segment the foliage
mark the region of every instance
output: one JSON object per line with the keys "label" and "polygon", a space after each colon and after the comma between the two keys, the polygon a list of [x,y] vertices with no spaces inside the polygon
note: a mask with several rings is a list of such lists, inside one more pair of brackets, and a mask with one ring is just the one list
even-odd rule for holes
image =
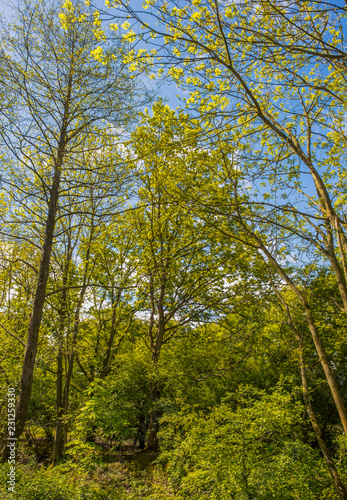
{"label": "foliage", "polygon": [[[19,498],[22,500],[112,500],[123,500],[125,497],[121,488],[114,488],[114,485],[106,483],[99,484],[98,480],[98,476],[91,477],[90,474],[84,474],[82,469],[72,471],[71,467],[67,464],[61,466],[54,469],[46,469],[42,466],[35,466],[34,462],[24,466],[17,467],[16,476],[16,493],[15,497],[11,494],[7,493],[5,488],[6,476],[8,469],[5,465],[0,468],[1,486],[0,492],[3,499],[10,500],[14,498]],[[119,474],[113,472],[107,479],[117,484]],[[99,469],[97,474],[101,475],[105,472]]]}
{"label": "foliage", "polygon": [[163,435],[166,445],[160,460],[166,462],[167,471],[178,490],[182,490],[184,495],[195,498],[227,498],[244,499],[250,498],[269,499],[302,499],[327,498],[330,490],[330,479],[316,451],[302,441],[300,426],[302,425],[303,409],[300,402],[292,395],[279,387],[270,394],[241,385],[238,391],[224,397],[220,405],[216,406],[211,410],[197,410],[193,407],[183,405],[182,410],[163,419]]}

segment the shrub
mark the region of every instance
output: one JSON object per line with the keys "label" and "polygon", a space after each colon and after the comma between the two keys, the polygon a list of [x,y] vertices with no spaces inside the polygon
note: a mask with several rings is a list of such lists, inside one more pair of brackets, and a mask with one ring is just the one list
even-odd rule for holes
{"label": "shrub", "polygon": [[163,420],[162,436],[167,447],[161,458],[175,488],[184,498],[220,500],[245,500],[250,498],[260,500],[315,500],[335,497],[328,471],[318,452],[305,443],[301,436],[303,409],[300,401],[295,401],[295,397],[279,388],[271,394],[247,387],[241,387],[237,393],[231,394],[209,412],[204,412],[187,407]]}

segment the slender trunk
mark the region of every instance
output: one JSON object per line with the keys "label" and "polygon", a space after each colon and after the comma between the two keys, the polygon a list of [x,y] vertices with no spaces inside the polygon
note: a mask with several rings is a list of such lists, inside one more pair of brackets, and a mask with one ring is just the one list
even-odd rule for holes
{"label": "slender trunk", "polygon": [[71,238],[68,236],[67,256],[63,271],[62,287],[63,287],[59,317],[58,336],[57,341],[58,345],[57,362],[56,396],[56,420],[53,453],[53,466],[61,459],[63,452],[63,418],[64,414],[63,401],[63,347],[65,326],[67,311],[67,291],[65,288],[67,284],[69,267],[71,262],[72,255],[71,242]]}
{"label": "slender trunk", "polygon": [[337,409],[344,429],[345,434],[347,435],[347,415],[344,403],[341,394],[334,376],[329,364],[319,335],[314,322],[311,310],[306,301],[305,300],[304,307],[307,324],[308,324],[317,352],[323,369],[330,389]]}
{"label": "slender trunk", "polygon": [[158,386],[156,371],[157,371],[157,364],[159,359],[160,353],[160,348],[162,343],[160,342],[161,330],[162,330],[158,325],[156,340],[152,354],[152,363],[154,370],[154,376],[151,381],[150,392],[150,400],[151,406],[150,413],[149,434],[147,444],[147,449],[154,451],[158,451],[159,445],[158,437],[159,427],[159,419],[158,402],[160,398],[160,392]]}
{"label": "slender trunk", "polygon": [[[53,465],[56,465],[57,461],[62,457],[63,451],[63,416],[64,412],[63,405],[63,344],[67,306],[67,291],[63,289],[62,296],[62,300],[59,317],[58,338],[57,368],[56,391],[56,420],[53,453]],[[71,256],[69,248],[67,263],[64,270],[63,283],[63,288],[67,285],[67,274]]]}
{"label": "slender trunk", "polygon": [[303,307],[306,319],[315,347],[317,353],[332,395],[345,433],[347,436],[347,414],[342,397],[334,376],[332,369],[331,369],[318,331],[316,327],[310,306],[303,294],[289,277],[285,271],[273,256],[257,235],[250,231],[248,227],[242,222],[243,226],[251,237],[255,240],[268,259],[271,264],[280,276],[284,279],[288,286],[298,298]]}
{"label": "slender trunk", "polygon": [[[61,160],[56,162],[50,196],[48,213],[46,221],[45,234],[41,257],[41,259],[33,305],[28,329],[27,340],[25,350],[18,396],[16,407],[16,421],[15,438],[22,436],[27,416],[32,389],[34,369],[37,351],[38,338],[46,292],[54,233],[61,175],[62,159],[62,154],[60,154]],[[7,454],[6,442],[2,452],[2,458],[6,460]],[[65,139],[65,133],[61,138],[61,150]]]}
{"label": "slender trunk", "polygon": [[323,434],[312,407],[310,399],[309,388],[305,366],[303,346],[302,338],[299,333],[293,322],[288,305],[279,292],[275,285],[274,286],[275,290],[286,311],[288,325],[292,331],[299,345],[299,366],[302,384],[304,401],[305,401],[306,411],[309,417],[315,436],[330,473],[339,496],[343,500],[347,500],[347,492],[344,485],[341,480],[329,450],[325,442]]}
{"label": "slender trunk", "polygon": [[73,371],[73,369],[77,340],[79,332],[80,318],[80,314],[84,300],[85,294],[87,287],[87,282],[89,267],[90,252],[94,231],[94,225],[92,220],[92,227],[85,259],[85,265],[83,275],[83,281],[74,317],[73,329],[70,352],[68,355],[68,365],[65,378],[65,383],[63,397],[63,404],[65,421],[64,430],[64,442],[67,443],[68,428],[67,417],[69,409],[69,393]]}
{"label": "slender trunk", "polygon": [[147,450],[158,451],[159,445],[158,437],[159,425],[159,416],[157,406],[159,400],[160,394],[157,385],[155,379],[152,383],[150,391],[151,408],[150,415],[149,433],[147,445]]}
{"label": "slender trunk", "polygon": [[100,374],[100,378],[103,379],[107,376],[110,371],[111,364],[112,358],[112,350],[115,336],[120,320],[116,321],[116,314],[117,308],[119,304],[121,296],[121,290],[119,290],[116,296],[116,298],[114,301],[114,295],[112,290],[112,308],[111,329],[109,339],[107,343],[107,347],[105,357],[104,357],[102,369]]}
{"label": "slender trunk", "polygon": [[29,323],[26,346],[24,356],[22,372],[18,398],[16,408],[16,438],[20,437],[23,432],[27,416],[32,389],[33,379],[39,332],[41,324],[44,303],[45,299],[54,234],[62,169],[67,139],[67,118],[69,113],[69,109],[71,94],[71,75],[70,75],[62,122],[57,151],[57,156],[54,162],[54,175],[50,193],[50,197],[45,229],[45,233],[37,282],[32,311]]}
{"label": "slender trunk", "polygon": [[45,235],[36,289],[32,311],[29,324],[20,385],[16,409],[16,437],[18,438],[23,432],[29,406],[32,389],[34,368],[37,351],[38,337],[40,328],[48,278],[51,254],[55,225],[61,173],[61,161],[56,167],[51,192],[48,214],[46,224]]}
{"label": "slender trunk", "polygon": [[58,460],[62,457],[63,449],[63,403],[62,399],[63,393],[63,357],[61,341],[63,339],[59,339],[59,344],[57,358],[57,370],[56,393],[56,413],[57,411],[56,420],[55,431],[53,453],[53,466],[57,464]]}
{"label": "slender trunk", "polygon": [[[133,316],[131,315],[129,322],[125,331],[118,340],[118,341],[115,347],[111,344],[108,345],[108,350],[105,358],[104,359],[103,366],[100,375],[100,379],[106,378],[109,374],[111,370],[112,365],[112,361],[113,361],[120,347],[120,346],[130,329],[133,321]],[[116,333],[116,329],[120,321],[118,321],[115,327],[114,333],[110,337],[110,341],[114,342],[114,334]]]}
{"label": "slender trunk", "polygon": [[306,410],[311,422],[312,427],[320,449],[324,458],[339,496],[343,500],[347,500],[347,492],[344,485],[341,480],[329,450],[325,442],[322,431],[317,420],[310,401],[309,390],[305,367],[303,353],[302,344],[300,344],[299,355],[300,372],[302,381],[303,393],[304,401],[305,399]]}
{"label": "slender trunk", "polygon": [[67,371],[65,377],[65,383],[63,397],[63,404],[65,421],[64,428],[64,441],[66,444],[67,440],[68,428],[67,417],[69,409],[69,394],[72,376],[73,372],[73,368],[75,355],[75,351],[79,330],[79,320],[81,307],[82,307],[85,289],[87,287],[84,287],[81,292],[81,293],[75,314],[75,318],[74,322],[73,333],[71,344],[71,350],[68,356],[68,366]]}
{"label": "slender trunk", "polygon": [[[159,418],[158,403],[160,396],[156,374],[157,370],[157,364],[159,360],[161,349],[164,341],[165,331],[165,315],[164,306],[167,278],[167,265],[166,265],[163,272],[160,277],[160,291],[158,301],[155,297],[153,282],[154,282],[153,277],[151,275],[150,290],[151,314],[148,333],[152,355],[152,365],[154,369],[154,377],[151,382],[150,395],[151,407],[149,433],[147,447],[150,450],[157,451],[159,447],[158,435],[159,427]],[[157,306],[158,319],[156,325],[155,335],[153,335],[153,331],[155,323],[155,314],[156,308]]]}

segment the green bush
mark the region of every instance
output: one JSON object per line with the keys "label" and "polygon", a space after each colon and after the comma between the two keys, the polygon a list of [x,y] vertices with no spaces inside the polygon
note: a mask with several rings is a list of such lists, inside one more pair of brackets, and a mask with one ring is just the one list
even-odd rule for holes
{"label": "green bush", "polygon": [[183,406],[181,411],[162,420],[162,438],[167,447],[161,458],[173,485],[183,498],[199,499],[240,500],[254,499],[259,500],[323,500],[336,498],[328,471],[318,452],[305,443],[301,435],[303,411],[301,403],[295,396],[279,388],[271,394],[247,387],[240,387],[238,392],[231,394],[209,412]]}
{"label": "green bush", "polygon": [[22,466],[18,465],[16,468],[16,495],[6,492],[6,475],[8,471],[8,467],[5,463],[0,469],[0,496],[1,500],[121,500],[125,498],[120,490],[114,492],[114,484],[107,486],[98,480],[98,477],[91,478],[82,471],[76,471],[74,468],[73,477],[70,473],[62,472],[61,467],[53,469],[46,469],[42,466]]}

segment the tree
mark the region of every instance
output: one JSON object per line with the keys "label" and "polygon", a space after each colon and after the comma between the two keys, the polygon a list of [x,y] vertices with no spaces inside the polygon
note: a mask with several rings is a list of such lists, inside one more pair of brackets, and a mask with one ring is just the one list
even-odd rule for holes
{"label": "tree", "polygon": [[[347,432],[347,415],[333,371],[327,358],[307,299],[273,252],[274,248],[288,248],[289,238],[294,244],[314,245],[321,258],[329,262],[339,288],[340,300],[338,306],[347,312],[346,259],[347,243],[343,210],[344,199],[343,180],[345,173],[343,166],[346,140],[342,124],[346,109],[345,53],[343,47],[345,9],[336,3],[267,1],[228,4],[214,0],[196,0],[174,5],[148,1],[145,6],[147,13],[126,2],[117,2],[132,22],[127,25],[128,40],[155,38],[158,74],[166,74],[190,94],[185,104],[194,111],[197,127],[203,140],[226,145],[225,153],[234,151],[234,160],[242,174],[242,189],[248,183],[253,195],[245,197],[244,192],[223,205],[223,213],[240,217],[241,207],[246,207],[241,224],[247,238],[253,239],[253,245],[260,249],[301,302],[345,432]],[[309,175],[312,183],[312,193],[301,189],[304,175]],[[134,30],[136,22],[139,30],[138,38]],[[263,200],[254,198],[257,190]]]}
{"label": "tree", "polygon": [[[53,290],[47,293],[46,297],[51,300],[55,300],[56,306],[49,309],[46,313],[54,317],[54,309],[58,312],[55,326],[57,349],[57,390],[56,405],[57,415],[53,459],[54,464],[63,455],[63,444],[67,441],[69,414],[70,388],[73,382],[74,368],[76,363],[90,384],[95,377],[103,379],[109,374],[117,349],[114,345],[116,340],[120,343],[131,325],[134,312],[133,308],[122,307],[121,296],[126,286],[129,272],[126,260],[128,253],[127,245],[121,245],[120,240],[116,242],[115,254],[119,253],[119,269],[111,269],[117,264],[107,243],[114,238],[121,213],[124,209],[123,191],[126,186],[127,176],[127,168],[120,173],[118,162],[112,163],[113,152],[111,143],[109,148],[104,147],[93,154],[88,154],[86,159],[88,167],[84,173],[83,183],[85,187],[82,196],[78,185],[74,190],[70,188],[66,197],[67,203],[58,210],[57,230],[60,234],[53,251],[51,288],[54,282]],[[87,316],[90,322],[97,313],[101,316],[95,338],[90,336],[84,345],[83,318]],[[111,313],[111,322],[108,317],[107,297],[110,297]],[[124,326],[127,322],[127,328],[118,336],[116,331]],[[91,342],[93,346],[92,357],[88,354]],[[87,308],[85,304],[92,301],[94,306]],[[109,183],[113,183],[111,193],[109,187]],[[100,350],[103,357],[100,362]],[[82,172],[79,177],[82,182]]]}
{"label": "tree", "polygon": [[[24,428],[31,392],[39,332],[45,298],[62,178],[67,171],[77,173],[80,167],[81,154],[90,147],[91,137],[107,133],[106,119],[113,127],[121,127],[129,121],[132,104],[136,101],[137,93],[135,81],[126,77],[123,64],[105,53],[104,64],[100,65],[92,56],[103,44],[103,40],[96,41],[95,36],[100,27],[101,21],[79,2],[65,2],[62,7],[54,3],[36,4],[25,1],[17,10],[19,18],[17,23],[4,31],[1,51],[2,73],[2,84],[17,101],[17,114],[4,117],[2,136],[10,155],[6,183],[8,187],[7,193],[12,200],[14,213],[18,205],[28,216],[32,207],[30,201],[42,201],[39,212],[42,228],[33,243],[40,249],[41,254],[33,303],[28,329],[21,381],[16,410],[16,436],[20,436]],[[32,189],[36,182],[40,189]],[[11,232],[7,232],[7,237],[12,238]]]}
{"label": "tree", "polygon": [[347,498],[347,493],[344,485],[341,480],[338,472],[334,463],[332,455],[325,441],[322,430],[320,426],[312,405],[310,398],[310,391],[304,352],[304,346],[303,337],[296,325],[294,321],[288,304],[280,292],[277,285],[272,280],[270,275],[272,283],[279,301],[284,310],[287,317],[287,322],[289,327],[297,342],[299,353],[298,352],[300,374],[302,383],[303,395],[306,407],[306,411],[310,419],[319,447],[324,458],[332,478],[340,497],[344,499]]}
{"label": "tree", "polygon": [[[238,286],[232,284],[238,274],[238,266],[243,257],[242,249],[238,248],[236,243],[226,249],[213,232],[207,230],[202,220],[187,207],[171,197],[172,186],[178,185],[184,193],[190,180],[183,177],[191,165],[198,172],[200,163],[212,161],[207,150],[197,150],[194,134],[190,136],[189,124],[186,116],[176,116],[175,112],[160,101],[153,106],[153,117],[146,112],[142,116],[142,122],[132,135],[130,155],[134,157],[137,181],[138,208],[131,217],[130,223],[137,237],[136,268],[137,282],[136,309],[148,318],[148,346],[151,352],[154,371],[163,346],[188,324],[206,321],[219,314],[219,304],[229,296],[237,293]],[[157,417],[153,411],[148,446],[156,449],[158,445],[156,436],[157,432]],[[151,400],[154,407],[159,397],[159,389],[154,376],[151,392]]]}
{"label": "tree", "polygon": [[[57,350],[56,409],[57,416],[56,420],[53,459],[54,464],[62,457],[63,445],[67,439],[70,389],[80,333],[80,324],[82,311],[87,297],[88,289],[95,267],[97,258],[93,254],[94,247],[97,245],[100,234],[100,227],[110,218],[105,209],[107,197],[104,180],[105,173],[102,167],[102,155],[106,152],[102,150],[97,152],[98,160],[97,165],[92,165],[93,155],[86,155],[86,172],[80,172],[79,181],[84,187],[82,196],[78,185],[74,189],[69,186],[64,205],[58,207],[57,231],[59,235],[52,253],[52,274],[54,278],[55,290],[47,293],[46,298],[59,302],[55,308],[51,302],[47,312],[51,317],[51,322],[54,317],[54,309],[58,311],[55,327]],[[111,154],[107,158],[107,167],[112,171]],[[113,183],[121,184],[117,178],[117,172],[114,172]],[[112,208],[116,207],[116,200],[112,199]],[[108,181],[113,176],[109,172]],[[115,188],[112,194],[116,195]]]}

